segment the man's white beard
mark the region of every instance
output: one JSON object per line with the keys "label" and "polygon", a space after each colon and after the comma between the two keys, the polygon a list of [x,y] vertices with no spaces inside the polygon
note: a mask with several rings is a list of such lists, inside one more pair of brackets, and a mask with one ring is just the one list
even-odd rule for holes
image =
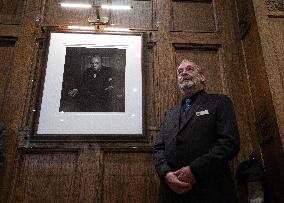
{"label": "man's white beard", "polygon": [[183,93],[192,89],[194,89],[194,88],[200,81],[200,80],[199,76],[198,76],[194,77],[194,78],[182,81],[183,82],[179,84],[179,87],[182,92]]}

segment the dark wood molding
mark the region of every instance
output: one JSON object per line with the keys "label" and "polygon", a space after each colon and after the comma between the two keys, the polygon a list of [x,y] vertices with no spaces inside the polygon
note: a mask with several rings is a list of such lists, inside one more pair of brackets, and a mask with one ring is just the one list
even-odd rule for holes
{"label": "dark wood molding", "polygon": [[10,44],[14,46],[18,39],[17,37],[9,36],[0,36],[0,43],[3,44],[8,44],[6,45]]}
{"label": "dark wood molding", "polygon": [[273,18],[284,18],[284,12],[282,11],[272,11],[268,13],[268,17]]}
{"label": "dark wood molding", "polygon": [[246,36],[250,29],[251,25],[251,17],[248,9],[245,9],[244,13],[240,18],[239,24],[240,34],[241,39],[244,39],[245,35]]}
{"label": "dark wood molding", "polygon": [[176,50],[212,50],[216,51],[222,46],[219,44],[205,44],[189,43],[174,43],[173,45]]}
{"label": "dark wood molding", "polygon": [[68,137],[64,138],[60,140],[59,139],[55,140],[43,140],[25,139],[25,134],[20,136],[20,140],[18,145],[18,149],[23,153],[31,153],[54,152],[77,152],[83,149],[96,149],[101,150],[105,152],[147,152],[152,153],[153,148],[152,144],[145,142],[138,143],[137,140],[135,142],[131,141],[122,141],[120,138],[117,142],[113,139],[108,140],[110,141],[105,141],[99,142],[98,139],[93,140],[93,141],[85,137],[79,136],[80,140],[73,137],[73,140]]}

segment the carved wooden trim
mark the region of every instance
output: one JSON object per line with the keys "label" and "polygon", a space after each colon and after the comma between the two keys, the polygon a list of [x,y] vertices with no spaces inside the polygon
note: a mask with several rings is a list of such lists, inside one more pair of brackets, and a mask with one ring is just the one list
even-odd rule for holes
{"label": "carved wooden trim", "polygon": [[3,44],[12,44],[10,45],[15,46],[16,40],[17,42],[17,37],[4,36],[0,36],[0,42]]}
{"label": "carved wooden trim", "polygon": [[18,146],[18,150],[22,153],[42,153],[43,151],[50,152],[77,152],[78,150],[85,149],[93,149],[102,150],[106,152],[152,152],[153,147],[152,144],[144,143],[132,143],[134,142],[129,143],[125,142],[125,143],[111,141],[107,143],[108,142],[80,142],[75,140],[71,141],[66,140],[56,141],[58,140],[47,142],[48,141],[36,142],[31,142],[33,141],[24,138]]}
{"label": "carved wooden trim", "polygon": [[272,11],[268,13],[268,17],[271,18],[284,18],[284,12],[280,11]]}
{"label": "carved wooden trim", "polygon": [[176,50],[212,50],[217,51],[220,47],[222,45],[218,44],[204,44],[188,43],[174,43],[173,45]]}
{"label": "carved wooden trim", "polygon": [[266,0],[266,5],[268,10],[271,11],[283,11],[284,13],[284,1],[282,0]]}
{"label": "carved wooden trim", "polygon": [[[0,0],[0,24],[9,25],[21,25],[23,22],[23,17],[25,13],[24,13],[26,8],[27,0],[24,0],[12,2],[13,4],[13,13],[4,14],[2,14],[6,12],[3,12],[5,8],[4,9],[5,4],[9,1],[6,1]],[[15,3],[16,2],[18,3]]]}

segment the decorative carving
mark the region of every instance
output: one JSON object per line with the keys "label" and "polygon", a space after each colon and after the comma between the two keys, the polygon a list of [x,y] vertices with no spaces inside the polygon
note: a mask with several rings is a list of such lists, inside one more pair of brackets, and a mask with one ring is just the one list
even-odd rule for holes
{"label": "decorative carving", "polygon": [[284,11],[284,1],[282,0],[282,2],[279,2],[278,5],[278,10],[280,11]]}
{"label": "decorative carving", "polygon": [[284,13],[284,0],[266,0],[266,4],[269,11],[283,11]]}

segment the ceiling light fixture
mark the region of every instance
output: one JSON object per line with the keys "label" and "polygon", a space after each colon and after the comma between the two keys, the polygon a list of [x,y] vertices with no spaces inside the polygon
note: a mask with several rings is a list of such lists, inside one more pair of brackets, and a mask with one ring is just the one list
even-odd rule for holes
{"label": "ceiling light fixture", "polygon": [[101,8],[104,9],[119,10],[129,10],[133,7],[129,6],[117,5],[101,5]]}
{"label": "ceiling light fixture", "polygon": [[84,8],[101,7],[102,9],[119,10],[128,10],[132,9],[132,6],[124,5],[108,5],[110,4],[102,5],[89,4],[75,3],[59,3],[62,7],[73,8]]}
{"label": "ceiling light fixture", "polygon": [[[101,17],[101,13],[102,9],[119,10],[129,10],[134,8],[132,6],[122,5],[114,5],[108,4],[102,5],[96,4],[92,4],[72,3],[62,2],[61,1],[60,6],[70,8],[94,8],[95,12],[95,16],[92,16],[88,18],[88,20],[90,27],[89,27],[85,26],[68,26],[68,29],[93,30],[93,29],[98,30],[102,30],[121,31],[129,31],[129,29],[121,28],[106,28],[109,26],[111,18],[111,14],[110,13],[108,17]],[[95,27],[92,27],[90,26],[94,26]]]}
{"label": "ceiling light fixture", "polygon": [[91,4],[87,4],[73,3],[59,3],[62,7],[73,8],[92,8],[92,5]]}

